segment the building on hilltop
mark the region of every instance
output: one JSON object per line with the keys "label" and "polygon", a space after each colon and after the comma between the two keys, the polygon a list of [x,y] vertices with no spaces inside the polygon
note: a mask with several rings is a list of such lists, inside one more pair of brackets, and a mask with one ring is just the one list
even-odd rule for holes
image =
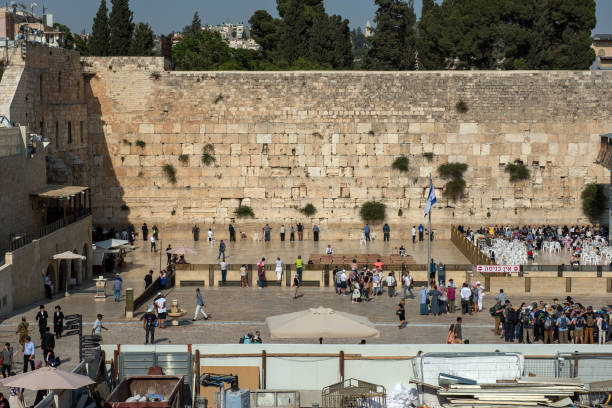
{"label": "building on hilltop", "polygon": [[368,38],[372,37],[373,35],[373,29],[371,24],[369,20],[366,21],[365,32],[365,37]]}
{"label": "building on hilltop", "polygon": [[224,40],[228,42],[230,48],[239,49],[246,49],[257,50],[261,47],[250,37],[250,30],[248,26],[243,24],[236,24],[226,23],[221,25],[206,25],[201,28],[204,30],[218,32]]}
{"label": "building on hilltop", "polygon": [[57,47],[61,46],[64,36],[63,32],[53,28],[53,15],[45,13],[42,17],[30,12],[26,9],[18,9],[16,4],[16,6],[0,8],[0,43],[7,41],[25,40],[31,42],[53,47]]}
{"label": "building on hilltop", "polygon": [[595,69],[612,69],[612,34],[594,34],[593,39],[592,48],[594,49],[596,56]]}

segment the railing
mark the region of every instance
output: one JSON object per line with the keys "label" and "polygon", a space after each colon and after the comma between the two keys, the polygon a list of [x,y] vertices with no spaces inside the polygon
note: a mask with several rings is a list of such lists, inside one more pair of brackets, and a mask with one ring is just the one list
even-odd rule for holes
{"label": "railing", "polygon": [[13,234],[9,234],[9,252],[12,252],[32,242],[32,237],[30,234],[26,234],[18,238],[15,238]]}
{"label": "railing", "polygon": [[64,223],[63,219],[61,219],[49,224],[44,226],[40,228],[40,237],[43,237],[52,233],[64,227]]}
{"label": "railing", "polygon": [[473,265],[494,265],[495,263],[489,258],[485,255],[469,240],[458,230],[456,226],[452,225],[451,228],[451,241]]}
{"label": "railing", "polygon": [[[141,295],[134,299],[132,312],[136,310],[146,303],[155,293],[161,289],[165,289],[160,287],[160,278],[156,278],[151,285],[149,285]],[[168,265],[166,269],[167,271],[167,283],[166,287],[170,287],[174,286],[175,278],[175,274],[174,265]],[[126,302],[126,313],[128,310],[128,305]]]}

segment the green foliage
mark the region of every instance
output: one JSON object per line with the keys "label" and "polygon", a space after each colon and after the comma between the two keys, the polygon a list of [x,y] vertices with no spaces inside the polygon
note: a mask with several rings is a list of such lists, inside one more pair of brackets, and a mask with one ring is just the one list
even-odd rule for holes
{"label": "green foliage", "polygon": [[365,221],[383,221],[386,217],[386,206],[384,203],[373,201],[368,201],[361,206],[360,213],[361,218]]}
{"label": "green foliage", "polygon": [[66,26],[57,22],[53,24],[53,28],[58,31],[60,31],[64,33],[62,47],[68,49],[74,49],[75,45],[74,37],[69,27]]}
{"label": "green foliage", "polygon": [[89,50],[91,55],[96,56],[105,56],[109,55],[110,49],[109,51],[110,30],[108,16],[108,11],[106,3],[106,0],[101,0],[99,8],[93,22],[92,31],[89,41]]}
{"label": "green foliage", "polygon": [[215,98],[213,102],[213,104],[217,104],[221,101],[223,100],[224,96],[222,94],[218,94]]}
{"label": "green foliage", "polygon": [[189,155],[185,154],[182,154],[178,156],[178,159],[181,163],[186,164],[189,162]]}
{"label": "green foliage", "polygon": [[404,216],[403,215],[403,211],[400,207],[398,210],[398,215],[397,213],[398,217]]}
{"label": "green foliage", "polygon": [[219,33],[205,30],[201,30],[194,34],[185,35],[179,43],[172,47],[173,59],[177,70],[254,70],[257,66],[253,64],[254,56],[258,52],[249,50],[235,50],[230,48],[227,42],[224,41]]}
{"label": "green foliage", "polygon": [[176,209],[172,209],[171,214],[172,216],[176,215]]}
{"label": "green foliage", "polygon": [[125,139],[123,139],[123,144],[131,146],[132,144],[129,140]]}
{"label": "green foliage", "polygon": [[469,109],[469,108],[467,104],[464,100],[459,100],[455,106],[456,111],[461,114],[467,113]]}
{"label": "green foliage", "polygon": [[129,0],[111,0],[112,8],[109,17],[109,27],[110,31],[109,48],[109,55],[114,56],[125,56],[130,55],[131,43],[134,32],[133,13],[129,7]]}
{"label": "green foliage", "polygon": [[124,204],[122,204],[121,207],[121,211],[129,211],[129,209],[130,209],[128,205]]}
{"label": "green foliage", "polygon": [[74,35],[73,37],[74,41],[74,45],[75,49],[79,52],[81,56],[89,56],[90,54],[89,46],[88,42],[79,35]]}
{"label": "green foliage", "polygon": [[397,157],[392,164],[392,168],[401,172],[408,172],[409,168],[409,158],[403,155],[398,157]]}
{"label": "green foliage", "polygon": [[142,140],[137,140],[135,143],[137,147],[142,148],[144,148],[146,146],[146,142],[145,142]]}
{"label": "green foliage", "polygon": [[313,204],[309,203],[303,207],[299,209],[299,212],[308,217],[313,216],[317,211],[316,207]]}
{"label": "green foliage", "polygon": [[136,25],[134,32],[134,37],[131,42],[130,49],[130,55],[135,56],[149,56],[153,55],[154,39],[154,35],[150,25],[142,22]]}
{"label": "green foliage", "polygon": [[468,169],[468,165],[464,163],[452,162],[454,163],[448,163],[438,166],[438,172],[441,177],[445,179],[453,179],[462,178],[464,172]]}
{"label": "green foliage", "polygon": [[209,166],[215,163],[216,161],[214,146],[211,143],[207,144],[203,147],[203,152],[201,158],[201,160],[204,165]]}
{"label": "green foliage", "polygon": [[433,152],[424,152],[423,154],[423,158],[424,157],[429,161],[433,160],[434,154]]}
{"label": "green foliage", "polygon": [[360,26],[351,31],[351,37],[353,50],[353,54],[356,62],[360,62],[370,47],[368,40],[362,30]]}
{"label": "green foliage", "polygon": [[168,181],[173,184],[176,184],[176,171],[174,167],[170,164],[165,164],[162,169],[165,174]]}
{"label": "green foliage", "polygon": [[448,180],[443,191],[443,195],[448,199],[455,201],[463,196],[465,191],[466,183],[463,177],[463,173],[468,169],[468,164],[455,162],[441,165],[438,168],[438,172],[441,177]]}
{"label": "green foliage", "polygon": [[201,21],[198,12],[196,11],[193,16],[191,24],[183,29],[183,35],[192,35],[197,33],[201,31],[202,27]]}
{"label": "green foliage", "polygon": [[513,182],[519,181],[526,180],[530,178],[530,172],[528,168],[520,161],[516,159],[515,163],[508,163],[505,167],[505,172],[510,174],[510,181]]}
{"label": "green foliage", "polygon": [[376,0],[375,2],[378,7],[374,21],[376,25],[371,42],[372,46],[365,55],[362,68],[370,70],[413,70],[416,65],[416,18],[412,2],[407,3],[402,0]]}
{"label": "green foliage", "polygon": [[425,0],[423,13],[418,28],[418,48],[420,69],[588,69],[595,57],[591,44],[591,32],[595,25],[595,0],[491,0],[443,1],[439,6],[431,0]]}
{"label": "green foliage", "polygon": [[249,20],[249,24],[251,25],[251,37],[262,47],[264,55],[269,59],[273,58],[276,53],[282,30],[282,25],[280,20],[273,18],[266,10],[257,10]]}
{"label": "green foliage", "polygon": [[255,215],[253,209],[249,206],[243,205],[241,205],[234,209],[234,215],[238,218],[246,218],[248,217],[253,218]]}
{"label": "green foliage", "polygon": [[581,194],[583,213],[593,221],[597,221],[602,216],[606,209],[607,199],[604,192],[604,188],[601,184],[590,183],[585,186]]}

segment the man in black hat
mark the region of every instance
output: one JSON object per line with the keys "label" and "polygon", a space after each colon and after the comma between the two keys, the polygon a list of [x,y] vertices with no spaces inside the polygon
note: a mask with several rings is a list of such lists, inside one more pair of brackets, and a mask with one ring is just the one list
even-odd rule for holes
{"label": "man in black hat", "polygon": [[48,318],[49,317],[44,305],[40,305],[39,310],[39,311],[36,316],[36,321],[38,321],[40,337],[42,339],[46,331]]}

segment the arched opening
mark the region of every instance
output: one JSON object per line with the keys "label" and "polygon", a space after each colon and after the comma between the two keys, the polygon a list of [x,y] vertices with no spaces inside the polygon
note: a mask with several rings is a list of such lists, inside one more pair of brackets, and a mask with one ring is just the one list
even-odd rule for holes
{"label": "arched opening", "polygon": [[61,260],[59,263],[58,280],[56,283],[56,292],[59,293],[63,291],[66,291],[66,276],[68,272],[67,267],[66,260]]}
{"label": "arched opening", "polygon": [[81,265],[81,282],[85,282],[88,278],[88,261],[89,257],[88,248],[88,244],[84,244],[83,246],[82,255],[85,256],[85,260],[82,260]]}
{"label": "arched opening", "polygon": [[[49,263],[45,273],[45,276],[49,276],[50,280],[51,278],[52,286],[55,287],[56,280],[55,271],[52,263]],[[44,278],[43,281],[44,283]]]}

